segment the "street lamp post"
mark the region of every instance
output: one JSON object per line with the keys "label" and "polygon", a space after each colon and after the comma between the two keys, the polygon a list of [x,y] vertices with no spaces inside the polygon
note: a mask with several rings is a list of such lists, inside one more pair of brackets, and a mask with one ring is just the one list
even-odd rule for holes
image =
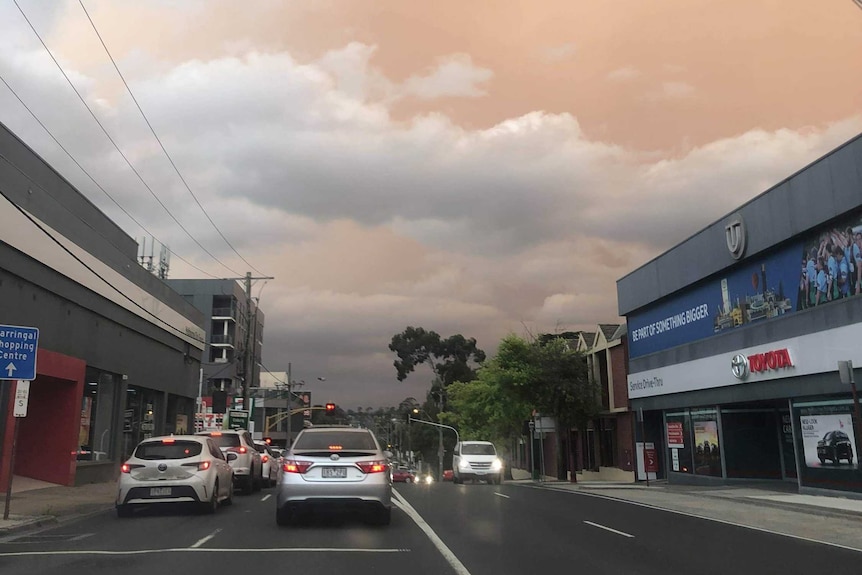
{"label": "street lamp post", "polygon": [[[444,428],[452,430],[456,436],[456,444],[460,442],[460,435],[456,428],[444,424],[436,423],[415,418],[408,416],[408,422],[415,422],[434,426],[438,428],[438,450],[439,480],[442,481],[443,475],[443,454],[442,431]],[[421,411],[417,408],[413,408],[413,413],[418,415]]]}

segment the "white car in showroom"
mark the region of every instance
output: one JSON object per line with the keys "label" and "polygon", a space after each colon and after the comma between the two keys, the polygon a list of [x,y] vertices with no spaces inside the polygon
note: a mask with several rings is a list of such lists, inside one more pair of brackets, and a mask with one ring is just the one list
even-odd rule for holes
{"label": "white car in showroom", "polygon": [[131,457],[121,466],[116,503],[116,512],[119,517],[131,517],[135,508],[156,504],[177,503],[197,503],[203,512],[212,513],[221,505],[232,504],[233,484],[233,471],[228,461],[233,454],[224,454],[211,438],[204,436],[178,435],[149,438],[140,443],[135,449]]}

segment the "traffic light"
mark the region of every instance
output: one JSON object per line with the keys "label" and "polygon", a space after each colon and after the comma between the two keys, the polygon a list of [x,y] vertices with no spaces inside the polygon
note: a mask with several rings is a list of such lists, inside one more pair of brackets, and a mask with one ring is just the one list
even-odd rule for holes
{"label": "traffic light", "polygon": [[335,409],[336,407],[334,403],[326,403],[325,407],[325,411],[326,415],[332,415],[335,413]]}
{"label": "traffic light", "polygon": [[271,445],[272,443],[272,438],[270,437],[264,437],[263,440],[267,445]]}

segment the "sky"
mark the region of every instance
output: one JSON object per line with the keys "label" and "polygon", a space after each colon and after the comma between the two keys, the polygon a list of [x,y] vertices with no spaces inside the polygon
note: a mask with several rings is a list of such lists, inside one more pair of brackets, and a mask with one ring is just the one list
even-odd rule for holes
{"label": "sky", "polygon": [[[333,401],[345,407],[390,406],[408,397],[424,399],[433,374],[424,367],[398,383],[388,341],[408,325],[473,338],[492,357],[501,337],[594,329],[598,323],[619,323],[616,281],[862,131],[862,11],[853,0],[671,0],[598,2],[582,0],[441,0],[430,4],[400,0],[106,1],[80,0],[1,0],[0,5],[0,77],[115,201],[111,200],[75,165],[6,86],[0,83],[0,119],[133,238],[154,237],[172,250],[170,278],[238,277],[250,271],[258,278],[252,290],[266,316],[262,364],[267,371],[284,372],[291,363],[294,379],[310,381],[315,402]],[[20,11],[27,17],[103,126],[152,192],[139,180],[72,89]],[[184,181],[177,174],[134,103],[89,21],[87,13]]]}

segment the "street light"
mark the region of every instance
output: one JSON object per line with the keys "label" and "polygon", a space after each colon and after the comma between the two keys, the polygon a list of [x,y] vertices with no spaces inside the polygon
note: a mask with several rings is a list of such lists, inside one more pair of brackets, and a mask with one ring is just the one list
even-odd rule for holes
{"label": "street light", "polygon": [[[445,428],[453,431],[456,436],[456,444],[460,443],[460,435],[456,428],[448,425],[418,419],[408,415],[408,422],[415,422],[438,427],[438,458],[439,480],[442,481],[443,477],[443,457],[444,453],[442,437],[442,429]],[[414,407],[413,414],[419,414],[421,412],[428,416],[427,412]]]}

